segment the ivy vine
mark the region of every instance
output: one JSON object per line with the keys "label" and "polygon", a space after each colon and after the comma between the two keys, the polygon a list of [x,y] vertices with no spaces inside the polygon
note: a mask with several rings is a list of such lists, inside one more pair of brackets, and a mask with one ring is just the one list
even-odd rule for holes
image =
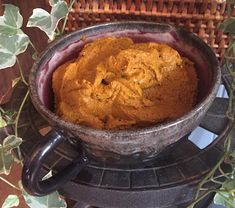
{"label": "ivy vine", "polygon": [[[192,208],[200,201],[209,194],[215,193],[214,203],[230,208],[235,208],[235,150],[231,148],[232,140],[232,130],[234,122],[234,115],[235,105],[234,101],[235,89],[235,41],[234,37],[235,33],[235,18],[231,16],[232,9],[233,5],[232,5],[230,0],[227,0],[228,14],[229,17],[222,23],[220,24],[219,28],[231,38],[231,41],[226,51],[225,56],[225,63],[223,67],[228,71],[230,76],[232,80],[231,86],[228,93],[229,95],[229,101],[228,108],[226,114],[228,121],[228,125],[229,131],[225,134],[224,151],[222,156],[214,167],[201,181],[198,186],[196,194],[194,200],[187,208]],[[222,167],[224,163],[230,166],[229,171],[224,171]],[[208,188],[208,183],[215,185],[220,188]]]}
{"label": "ivy vine", "polygon": [[[14,134],[7,136],[0,145],[0,180],[18,191],[21,194],[17,195],[9,194],[2,205],[2,208],[8,208],[18,206],[20,202],[19,198],[22,197],[30,208],[43,208],[54,207],[63,208],[67,207],[65,200],[61,198],[57,191],[44,197],[37,197],[29,195],[22,187],[21,180],[15,185],[2,175],[10,175],[12,166],[15,162],[22,165],[23,160],[21,154],[20,148],[19,148],[22,141],[18,134],[18,125],[22,110],[29,95],[28,89],[24,96],[19,108],[16,112],[10,112],[3,109],[0,105],[0,129],[12,125],[14,128]],[[27,50],[28,46],[32,47],[34,51],[32,59],[36,59],[38,53],[29,36],[23,32],[22,28],[23,22],[23,18],[17,6],[9,4],[4,4],[4,12],[3,16],[0,16],[0,69],[8,70],[6,68],[14,66],[16,64],[21,76],[12,81],[12,89],[20,82],[27,86],[29,85],[26,80],[19,60],[18,55],[23,53]],[[44,32],[45,32],[49,39],[49,41],[53,41],[58,36],[63,35],[69,12],[72,8],[74,0],[70,1],[69,6],[65,0],[51,0],[49,1],[51,8],[50,13],[41,8],[35,8],[27,23],[27,27],[37,27]],[[61,32],[58,28],[58,23],[63,19],[63,26]],[[50,172],[46,177],[50,177],[52,172]],[[13,150],[17,150],[17,154],[14,154]]]}

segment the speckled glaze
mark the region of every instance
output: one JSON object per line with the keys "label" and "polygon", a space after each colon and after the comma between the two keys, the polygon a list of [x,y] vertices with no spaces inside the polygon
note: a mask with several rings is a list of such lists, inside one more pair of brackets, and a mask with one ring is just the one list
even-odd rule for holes
{"label": "speckled glaze", "polygon": [[[143,160],[154,157],[167,146],[176,142],[197,127],[206,112],[214,100],[220,81],[221,74],[218,62],[212,50],[200,39],[193,34],[166,24],[162,24],[142,22],[118,22],[94,26],[71,33],[52,43],[38,59],[32,68],[29,78],[30,95],[33,103],[38,112],[46,119],[55,130],[63,131],[66,136],[74,141],[79,141],[87,154],[99,160],[115,159],[120,160],[123,158],[128,158],[127,162],[133,162],[130,160]],[[192,60],[196,65],[199,82],[198,102],[190,112],[177,119],[143,128],[124,130],[101,130],[71,123],[61,120],[58,116],[53,113],[53,95],[51,85],[51,76],[53,71],[60,65],[68,60],[78,56],[79,52],[85,44],[97,38],[106,36],[127,36],[138,42],[144,42],[149,41],[166,43],[177,50],[183,55]]]}

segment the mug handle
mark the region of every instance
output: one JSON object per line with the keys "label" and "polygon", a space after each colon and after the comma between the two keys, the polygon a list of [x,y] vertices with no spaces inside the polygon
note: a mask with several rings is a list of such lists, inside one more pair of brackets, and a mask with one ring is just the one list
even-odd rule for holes
{"label": "mug handle", "polygon": [[32,152],[24,162],[22,173],[22,183],[25,190],[32,195],[39,196],[47,195],[54,191],[58,189],[67,182],[71,180],[76,177],[79,172],[88,164],[88,160],[86,156],[81,156],[75,160],[70,164],[58,173],[47,179],[43,180],[39,178],[40,171],[45,160],[47,156],[55,150],[62,142],[66,140],[66,139],[60,132],[56,131],[51,131],[45,136],[46,138],[37,146],[35,148]]}

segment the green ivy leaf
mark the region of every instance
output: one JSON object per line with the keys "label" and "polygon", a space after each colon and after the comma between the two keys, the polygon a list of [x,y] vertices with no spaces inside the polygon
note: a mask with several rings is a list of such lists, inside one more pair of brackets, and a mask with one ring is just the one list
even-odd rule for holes
{"label": "green ivy leaf", "polygon": [[22,142],[22,139],[21,138],[14,135],[10,135],[6,137],[3,142],[3,146],[5,149],[5,151],[11,151],[11,150],[16,148],[19,147]]}
{"label": "green ivy leaf", "polygon": [[228,208],[235,208],[235,200],[230,198],[229,194],[225,193],[216,193],[215,197],[214,198],[214,203],[220,205],[224,206]]}
{"label": "green ivy leaf", "polygon": [[14,161],[14,157],[12,153],[4,150],[6,149],[0,144],[0,174],[3,174],[8,175],[10,172],[11,167]]}
{"label": "green ivy leaf", "polygon": [[11,36],[7,36],[2,34],[0,34],[0,69],[2,69],[13,66],[15,64],[17,55],[22,53],[26,50],[29,43],[29,39],[27,35],[23,33],[19,33]]}
{"label": "green ivy leaf", "polygon": [[15,6],[10,4],[6,4],[5,7],[3,16],[0,17],[0,69],[2,69],[13,66],[15,64],[17,55],[24,52],[27,48],[29,41],[29,39],[27,35],[22,32],[21,28],[23,23],[23,19],[19,11],[19,8]]}
{"label": "green ivy leaf", "polygon": [[226,19],[224,22],[219,25],[219,28],[225,32],[225,33],[229,33],[230,34],[235,35],[235,18],[233,17]]}
{"label": "green ivy leaf", "polygon": [[51,11],[49,14],[47,11],[40,8],[37,8],[33,10],[33,14],[32,15],[29,19],[28,24],[27,22],[27,27],[37,27],[46,33],[50,40],[53,40],[55,37],[55,30],[57,26],[59,21],[65,17],[69,13],[67,3],[64,1],[57,1],[53,0],[55,1],[50,1],[50,3],[52,7]]}
{"label": "green ivy leaf", "polygon": [[0,128],[3,128],[7,126],[7,124],[5,120],[3,119],[1,115],[0,116]]}
{"label": "green ivy leaf", "polygon": [[6,52],[0,48],[0,64],[1,62],[0,67],[0,69],[2,69],[13,66],[15,64],[16,60],[14,56],[11,56],[13,55]]}
{"label": "green ivy leaf", "polygon": [[235,160],[235,150],[233,150],[230,154],[230,156],[234,158]]}
{"label": "green ivy leaf", "polygon": [[[235,189],[235,179],[230,179],[232,180],[226,180],[226,181],[223,185],[222,187],[226,190],[228,190]],[[235,198],[234,199],[235,201]]]}
{"label": "green ivy leaf", "polygon": [[60,1],[64,1],[62,0],[49,0],[49,4],[52,6],[56,4]]}
{"label": "green ivy leaf", "polygon": [[12,54],[17,55],[24,52],[26,50],[29,43],[29,38],[26,34],[22,33],[18,33],[18,34],[12,36],[8,36],[0,34],[0,44],[1,48],[5,49],[7,52]]}
{"label": "green ivy leaf", "polygon": [[59,20],[65,17],[68,13],[69,12],[67,4],[65,1],[58,1],[57,3],[52,6],[51,14],[53,18],[52,19],[53,24],[57,26]]}
{"label": "green ivy leaf", "polygon": [[57,208],[66,208],[67,206],[67,205],[64,199],[62,199],[58,193],[59,192],[54,192],[46,196],[41,197],[37,197],[29,195],[23,188],[21,184],[20,186],[22,190],[23,196],[27,205],[31,208],[46,208],[50,207]]}
{"label": "green ivy leaf", "polygon": [[[36,197],[28,194],[24,189],[21,181],[18,182],[19,186],[22,191],[23,196],[27,205],[31,208],[52,208],[66,208],[67,206],[67,205],[64,199],[62,199],[57,191],[50,194],[46,196],[40,197]],[[44,176],[44,180],[46,177],[50,177],[52,173],[51,174],[51,170],[49,173]]]}
{"label": "green ivy leaf", "polygon": [[[5,126],[11,124],[15,123],[14,122],[14,117],[16,112],[12,112],[7,110],[7,111],[0,112],[0,124],[1,122],[1,117],[2,117],[2,118],[5,122]],[[1,113],[5,116],[3,117],[1,116]],[[0,125],[1,127],[1,123]]]}
{"label": "green ivy leaf", "polygon": [[3,16],[0,17],[0,33],[7,35],[15,35],[20,28],[21,28],[23,21],[23,19],[19,12],[19,8],[15,6],[10,4],[6,4]]}
{"label": "green ivy leaf", "polygon": [[214,198],[214,203],[220,205],[230,208],[235,208],[235,197],[234,193],[230,193],[229,190],[235,189],[235,179],[230,179],[232,180],[226,180],[224,184],[222,185],[222,189],[224,190],[228,190],[228,192],[220,192],[216,193],[215,197]]}
{"label": "green ivy leaf", "polygon": [[9,117],[13,117],[14,116],[16,112],[7,110],[4,112],[5,115]]}
{"label": "green ivy leaf", "polygon": [[22,143],[22,139],[14,135],[10,135],[4,139],[2,146],[0,143],[0,174],[4,174],[8,175],[10,172],[11,167],[15,159],[14,155],[11,150],[18,147]]}
{"label": "green ivy leaf", "polygon": [[8,195],[8,196],[5,200],[2,206],[2,208],[9,208],[14,207],[19,205],[19,199],[17,195]]}

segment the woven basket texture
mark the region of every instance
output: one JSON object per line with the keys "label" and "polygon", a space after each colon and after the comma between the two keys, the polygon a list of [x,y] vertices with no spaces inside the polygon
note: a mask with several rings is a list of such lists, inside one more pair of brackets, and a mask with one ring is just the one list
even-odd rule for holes
{"label": "woven basket texture", "polygon": [[[225,50],[228,46],[230,40],[228,39],[227,35],[222,33],[218,28],[219,24],[227,18],[227,5],[225,0],[75,0],[74,6],[69,15],[66,30],[68,32],[74,31],[87,26],[108,22],[131,20],[143,20],[145,21],[171,23],[170,24],[183,27],[196,34],[208,44],[214,51],[218,58],[223,59]],[[232,15],[235,16],[235,7],[232,12]]]}

